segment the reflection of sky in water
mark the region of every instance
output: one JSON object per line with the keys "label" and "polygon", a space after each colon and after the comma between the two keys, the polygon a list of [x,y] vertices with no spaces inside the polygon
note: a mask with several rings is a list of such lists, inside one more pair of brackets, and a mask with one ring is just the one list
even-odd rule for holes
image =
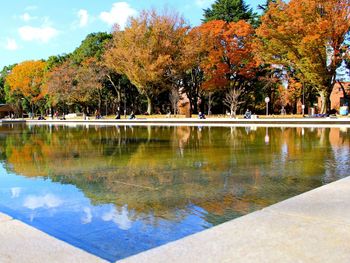
{"label": "reflection of sky in water", "polygon": [[189,215],[179,222],[173,222],[166,220],[160,220],[155,224],[147,224],[155,218],[146,218],[134,217],[133,212],[128,210],[128,206],[117,207],[111,204],[99,205],[92,205],[82,192],[74,186],[55,183],[48,179],[44,180],[40,178],[32,179],[7,173],[1,165],[0,170],[0,210],[5,212],[16,218],[36,227],[67,242],[112,261],[118,258],[122,258],[188,235],[199,231],[210,226],[200,215]]}
{"label": "reflection of sky in water", "polygon": [[1,160],[0,165],[0,210],[14,217],[85,250],[112,261],[155,247],[243,215],[335,180],[349,175],[350,166],[349,135],[348,131],[324,129],[236,128],[206,128],[174,127],[170,128],[132,127],[97,127],[93,129],[80,126],[75,128],[59,127],[42,127],[10,128],[0,127],[0,145]]}

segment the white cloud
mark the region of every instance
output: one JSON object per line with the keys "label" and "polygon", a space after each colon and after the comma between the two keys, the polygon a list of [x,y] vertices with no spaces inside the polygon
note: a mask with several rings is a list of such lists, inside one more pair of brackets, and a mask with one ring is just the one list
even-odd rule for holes
{"label": "white cloud", "polygon": [[9,50],[14,51],[18,49],[20,47],[17,44],[16,40],[11,38],[7,38],[7,42],[5,46],[6,49]]}
{"label": "white cloud", "polygon": [[18,29],[19,34],[21,38],[25,41],[37,41],[45,43],[49,42],[51,39],[57,36],[59,32],[54,28],[50,26],[33,27],[31,26],[23,26]]}
{"label": "white cloud", "polygon": [[55,208],[60,206],[63,202],[61,199],[54,195],[50,194],[46,194],[45,196],[28,196],[24,201],[24,202],[23,206],[32,210],[33,210],[44,207],[49,208]]}
{"label": "white cloud", "polygon": [[111,11],[107,12],[101,12],[99,16],[100,19],[109,25],[112,25],[117,24],[122,28],[124,28],[129,17],[137,15],[137,11],[131,7],[128,3],[124,2],[117,2],[112,5]]}
{"label": "white cloud", "polygon": [[89,15],[87,11],[87,10],[82,9],[78,11],[77,15],[79,19],[79,25],[80,27],[84,27],[88,24],[89,20]]}
{"label": "white cloud", "polygon": [[27,12],[23,14],[20,16],[20,19],[26,22],[28,22],[32,20],[36,19],[36,17],[33,17],[28,13]]}

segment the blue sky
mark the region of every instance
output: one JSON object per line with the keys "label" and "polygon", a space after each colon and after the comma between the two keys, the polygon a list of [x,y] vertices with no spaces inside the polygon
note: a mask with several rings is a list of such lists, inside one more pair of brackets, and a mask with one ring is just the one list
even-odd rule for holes
{"label": "blue sky", "polygon": [[[99,1],[93,0],[62,0],[57,2],[44,0],[31,0],[27,1],[19,0],[11,0],[1,6],[0,13],[0,70],[4,66],[26,60],[37,59],[45,59],[51,55],[55,55],[72,52],[89,33],[102,31],[110,32],[113,24],[118,23],[124,25],[129,15],[136,15],[141,10],[150,8],[175,10],[182,14],[191,25],[199,25],[203,13],[202,9],[210,6],[215,0],[195,0],[191,1],[181,0],[171,0],[165,1],[149,0],[145,1],[137,0],[103,0]],[[251,7],[256,8],[258,4],[262,4],[266,0],[248,0],[246,1]]]}

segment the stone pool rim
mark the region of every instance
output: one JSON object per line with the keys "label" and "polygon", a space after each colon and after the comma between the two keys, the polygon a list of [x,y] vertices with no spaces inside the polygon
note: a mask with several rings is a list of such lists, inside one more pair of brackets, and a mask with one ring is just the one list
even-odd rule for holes
{"label": "stone pool rim", "polygon": [[350,127],[350,118],[273,118],[251,119],[240,119],[218,118],[199,119],[177,118],[150,118],[146,119],[132,119],[134,120],[122,119],[118,120],[112,119],[98,119],[82,120],[78,119],[56,120],[51,119],[45,120],[30,120],[16,119],[12,120],[8,119],[4,119],[0,120],[0,124],[16,124],[39,125],[65,125],[63,124],[72,125],[118,125],[147,126],[214,126],[218,127],[243,126],[279,127]]}

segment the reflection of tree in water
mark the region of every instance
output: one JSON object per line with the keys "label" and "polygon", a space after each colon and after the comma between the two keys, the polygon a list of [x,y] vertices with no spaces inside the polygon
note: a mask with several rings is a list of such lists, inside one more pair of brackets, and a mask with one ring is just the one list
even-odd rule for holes
{"label": "reflection of tree in water", "polygon": [[[1,150],[2,156],[9,170],[30,177],[47,177],[56,182],[73,184],[84,191],[94,204],[113,203],[120,207],[128,207],[134,217],[148,218],[152,223],[156,223],[156,218],[181,219],[198,206],[207,211],[206,220],[214,224],[242,215],[321,185],[325,171],[325,162],[332,162],[334,158],[330,146],[329,129],[316,129],[268,128],[269,143],[265,143],[266,128],[247,129],[243,128],[153,127],[82,127],[70,128],[63,126],[37,126],[27,127],[22,131],[21,127],[10,128],[3,125],[0,129]],[[349,145],[349,136],[345,133],[342,143]]]}

